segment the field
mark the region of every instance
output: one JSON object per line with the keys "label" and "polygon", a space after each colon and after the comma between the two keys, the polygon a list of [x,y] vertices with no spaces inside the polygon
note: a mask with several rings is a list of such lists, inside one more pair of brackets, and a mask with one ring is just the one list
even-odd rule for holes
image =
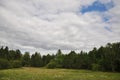
{"label": "field", "polygon": [[23,67],[25,68],[14,69],[0,70],[0,80],[120,80],[120,73],[104,72],[100,72],[85,70],[81,70],[65,69],[52,69],[38,68],[34,68],[28,67],[30,68]]}

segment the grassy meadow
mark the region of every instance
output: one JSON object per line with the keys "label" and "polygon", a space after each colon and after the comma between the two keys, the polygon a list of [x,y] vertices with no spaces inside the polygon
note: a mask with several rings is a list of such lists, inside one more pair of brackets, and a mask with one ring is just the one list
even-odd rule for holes
{"label": "grassy meadow", "polygon": [[40,68],[24,67],[25,68],[14,69],[0,70],[0,80],[120,80],[120,73],[104,72],[91,71],[87,70],[81,70],[65,69],[52,69]]}

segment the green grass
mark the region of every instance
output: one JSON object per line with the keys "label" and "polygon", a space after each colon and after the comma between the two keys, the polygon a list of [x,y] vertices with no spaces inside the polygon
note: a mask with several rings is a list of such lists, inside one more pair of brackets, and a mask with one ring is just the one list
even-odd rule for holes
{"label": "green grass", "polygon": [[120,80],[120,73],[104,72],[98,72],[86,70],[81,70],[65,69],[52,69],[38,68],[34,68],[28,67],[30,68],[23,67],[25,68],[15,69],[10,69],[4,70],[0,70],[0,80]]}

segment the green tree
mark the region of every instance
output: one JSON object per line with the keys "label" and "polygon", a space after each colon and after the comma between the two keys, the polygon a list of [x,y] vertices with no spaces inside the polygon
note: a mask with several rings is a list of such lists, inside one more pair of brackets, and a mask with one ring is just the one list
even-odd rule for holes
{"label": "green tree", "polygon": [[61,50],[59,49],[56,54],[55,58],[50,61],[47,66],[49,69],[49,67],[56,68],[62,68],[63,67],[63,63],[64,55],[63,55]]}
{"label": "green tree", "polygon": [[21,51],[18,49],[17,48],[15,56],[16,60],[20,60],[22,57]]}
{"label": "green tree", "polygon": [[46,54],[48,55],[43,55],[42,59],[43,65],[44,66],[46,66],[51,60],[55,58],[55,55],[54,55]]}
{"label": "green tree", "polygon": [[36,67],[41,67],[43,65],[40,53],[35,52],[35,54],[32,54],[31,59],[31,66]]}
{"label": "green tree", "polygon": [[25,66],[30,66],[30,56],[29,52],[25,52],[25,53],[22,58],[22,65]]}
{"label": "green tree", "polygon": [[63,67],[66,68],[74,68],[75,66],[74,67],[75,63],[74,64],[76,56],[76,55],[75,51],[71,51],[68,55],[65,55],[63,62]]}
{"label": "green tree", "polygon": [[6,59],[1,59],[0,57],[0,69],[6,69],[11,68],[11,66],[10,62]]}

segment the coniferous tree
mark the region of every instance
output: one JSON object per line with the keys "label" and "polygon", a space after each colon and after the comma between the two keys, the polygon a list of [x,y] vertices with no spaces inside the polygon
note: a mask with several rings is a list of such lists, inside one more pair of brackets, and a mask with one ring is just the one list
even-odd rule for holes
{"label": "coniferous tree", "polygon": [[29,52],[25,52],[25,53],[22,58],[22,65],[25,66],[30,66],[30,56]]}
{"label": "coniferous tree", "polygon": [[40,53],[35,52],[35,54],[32,54],[31,59],[31,66],[36,67],[41,67],[43,63],[42,62],[42,61]]}

